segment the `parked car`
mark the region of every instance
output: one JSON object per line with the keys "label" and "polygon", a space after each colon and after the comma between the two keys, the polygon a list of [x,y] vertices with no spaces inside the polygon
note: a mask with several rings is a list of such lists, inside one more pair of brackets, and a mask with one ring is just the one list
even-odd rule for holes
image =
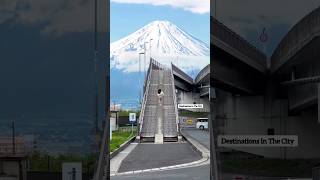
{"label": "parked car", "polygon": [[196,127],[198,129],[205,130],[203,129],[208,129],[209,125],[208,127],[208,118],[197,118]]}

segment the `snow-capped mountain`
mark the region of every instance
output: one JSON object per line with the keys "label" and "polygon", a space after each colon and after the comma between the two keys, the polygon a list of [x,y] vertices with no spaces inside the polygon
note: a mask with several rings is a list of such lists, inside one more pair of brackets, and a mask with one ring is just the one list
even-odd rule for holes
{"label": "snow-capped mountain", "polygon": [[[153,21],[130,35],[119,40],[115,42],[111,43],[110,51],[111,67],[118,67],[118,69],[126,69],[126,71],[131,71],[129,66],[127,68],[128,64],[136,67],[131,67],[131,69],[137,69],[137,61],[139,57],[139,52],[145,52],[146,48],[146,55],[154,58],[160,62],[162,62],[164,58],[160,57],[166,57],[171,59],[175,59],[185,57],[206,57],[210,56],[209,45],[203,42],[184,31],[172,23],[168,21]],[[192,59],[195,59],[193,63],[198,63],[195,58]]]}
{"label": "snow-capped mountain", "polygon": [[[185,32],[179,28],[175,25],[168,21],[154,21],[138,30],[132,34],[115,42],[111,44],[111,55],[116,55],[127,52],[132,51],[136,51],[140,52],[144,51],[144,42],[150,42],[151,38],[151,48],[152,52],[156,52],[165,54],[180,55],[209,56],[209,46],[203,42],[195,38],[191,35]],[[150,44],[146,44],[146,48],[150,48]]]}

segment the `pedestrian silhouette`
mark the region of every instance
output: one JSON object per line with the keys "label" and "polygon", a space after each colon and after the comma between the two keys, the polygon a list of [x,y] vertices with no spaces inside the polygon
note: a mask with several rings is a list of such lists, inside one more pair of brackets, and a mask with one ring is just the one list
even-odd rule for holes
{"label": "pedestrian silhouette", "polygon": [[159,101],[159,105],[162,105],[162,101],[164,94],[164,92],[160,89],[158,89],[158,95],[157,93]]}

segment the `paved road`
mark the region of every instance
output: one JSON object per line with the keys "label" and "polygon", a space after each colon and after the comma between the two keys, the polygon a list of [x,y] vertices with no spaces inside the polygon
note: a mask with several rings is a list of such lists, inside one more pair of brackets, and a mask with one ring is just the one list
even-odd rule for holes
{"label": "paved road", "polygon": [[[210,180],[210,165],[204,165],[202,166],[179,169],[175,170],[171,170],[155,172],[145,173],[132,175],[112,176],[111,179],[114,180],[154,180],[152,179],[158,180],[162,179],[169,180]],[[209,131],[191,130],[187,130],[183,132],[186,133],[193,138],[198,141],[205,146],[209,148],[210,144]],[[152,160],[148,158],[160,158],[163,156],[159,155],[157,156],[144,153],[145,158],[144,162],[140,161],[139,164],[144,164],[144,168],[145,167],[151,168],[149,163],[152,163]],[[177,159],[181,158],[181,152],[185,151],[185,149],[181,149],[174,154],[169,158],[177,158]],[[136,163],[132,158],[131,165],[134,167]],[[172,152],[170,148],[169,150],[167,146],[167,150],[163,149],[161,150],[168,152],[168,151]],[[142,148],[147,148],[146,146]],[[198,154],[199,158],[200,160],[200,156]],[[152,146],[155,147],[157,146]]]}
{"label": "paved road", "polygon": [[149,173],[145,173],[133,175],[117,176],[113,176],[112,175],[111,180],[209,180],[210,178],[210,169],[209,165],[204,165],[206,166],[203,166],[188,168],[173,170],[162,171]]}
{"label": "paved road", "polygon": [[179,164],[186,163],[198,160],[202,158],[188,143],[184,142],[185,143],[178,143],[150,144],[146,144],[142,143],[137,145],[129,155],[123,160],[118,172],[124,172],[128,171],[155,168]]}
{"label": "paved road", "polygon": [[[197,167],[174,170],[156,172],[139,174],[134,175],[114,176],[111,177],[111,180],[164,180],[208,180],[210,179],[209,174],[209,165],[204,165],[206,166],[201,166]],[[289,178],[265,177],[247,177],[248,178],[245,180],[286,180]],[[247,176],[245,176],[229,174],[223,174],[221,180],[234,180],[236,176],[237,177],[245,177]],[[312,180],[311,178],[307,178],[301,179],[298,178],[293,180]]]}
{"label": "paved road", "polygon": [[187,135],[191,136],[191,137],[203,145],[207,148],[210,149],[210,135],[209,131],[202,130],[190,128],[186,129],[182,129],[182,132]]}

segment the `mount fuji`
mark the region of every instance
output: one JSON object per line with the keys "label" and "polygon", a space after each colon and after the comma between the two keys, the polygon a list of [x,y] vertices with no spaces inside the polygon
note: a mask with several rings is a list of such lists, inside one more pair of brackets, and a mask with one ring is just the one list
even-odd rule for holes
{"label": "mount fuji", "polygon": [[[169,65],[172,61],[175,64],[181,64],[181,68],[188,71],[189,70],[200,69],[209,63],[210,59],[210,51],[209,46],[205,43],[184,31],[169,21],[153,21],[130,35],[112,43],[110,47],[110,54],[111,68],[118,69],[127,72],[137,72],[139,69],[139,53],[144,52],[148,60],[150,56],[161,63]],[[148,62],[147,63],[143,66],[147,66]]]}

